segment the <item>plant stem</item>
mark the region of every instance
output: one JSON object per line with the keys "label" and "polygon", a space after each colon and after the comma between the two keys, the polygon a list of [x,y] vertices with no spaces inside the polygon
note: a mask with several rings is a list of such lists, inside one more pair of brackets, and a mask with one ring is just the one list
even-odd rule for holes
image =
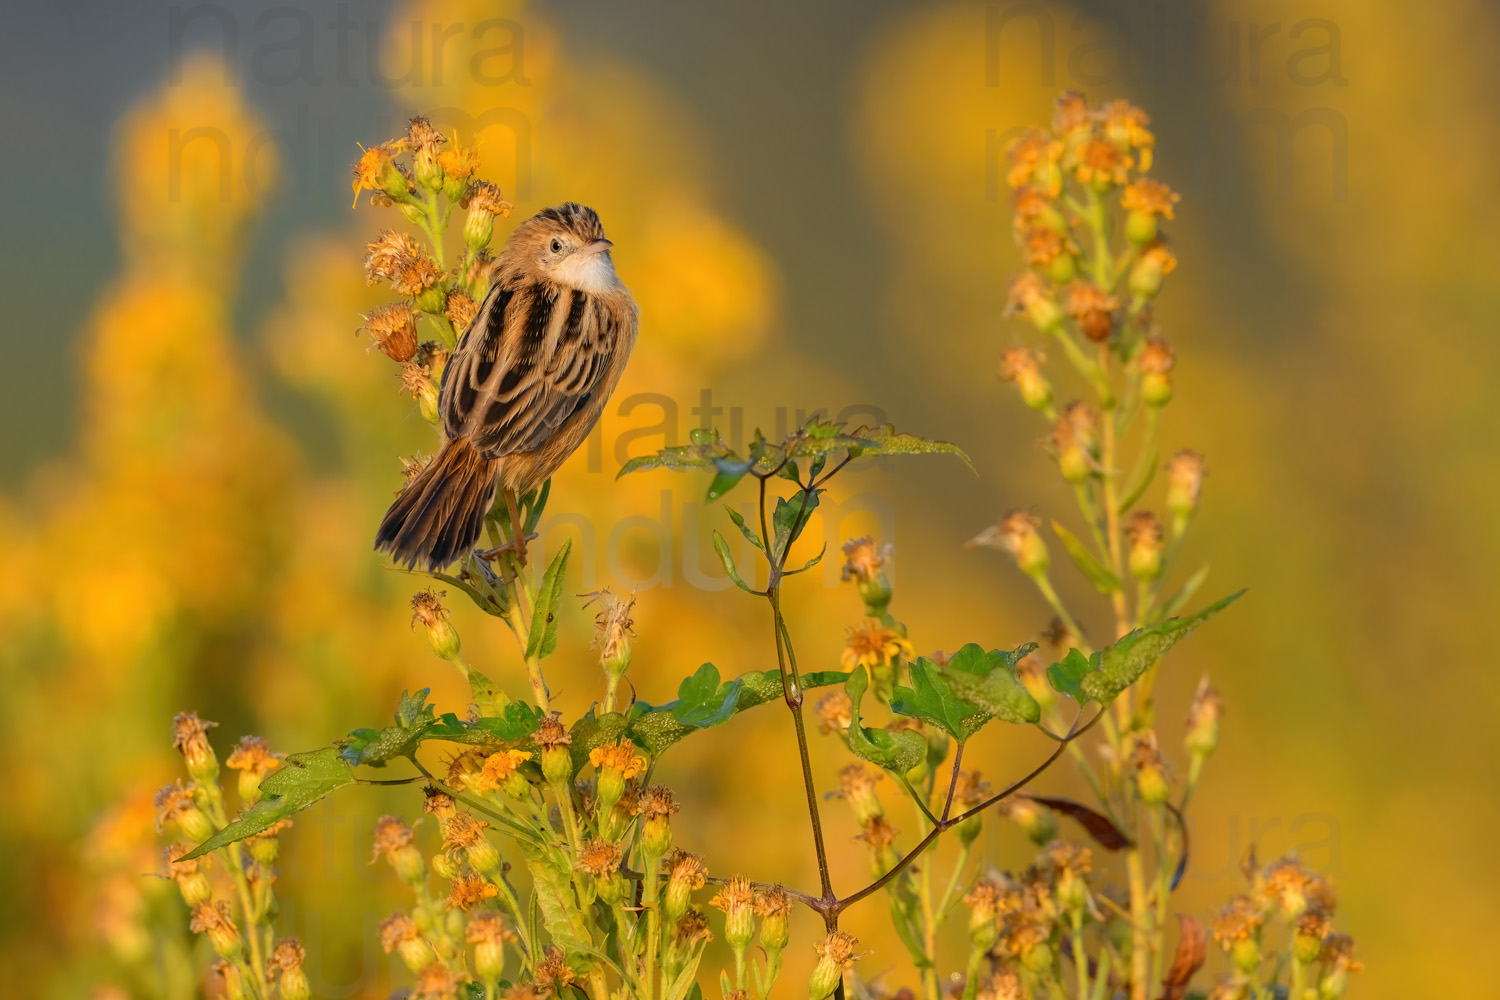
{"label": "plant stem", "polygon": [[1127,867],[1130,895],[1132,936],[1130,994],[1131,1000],[1147,1000],[1149,983],[1148,976],[1150,957],[1148,950],[1150,943],[1145,881],[1141,851],[1138,843],[1128,849],[1127,856]]}
{"label": "plant stem", "polygon": [[1088,957],[1084,948],[1083,919],[1082,909],[1074,909],[1071,914],[1071,937],[1072,957],[1077,979],[1077,1000],[1089,1000],[1091,991],[1089,978]]}

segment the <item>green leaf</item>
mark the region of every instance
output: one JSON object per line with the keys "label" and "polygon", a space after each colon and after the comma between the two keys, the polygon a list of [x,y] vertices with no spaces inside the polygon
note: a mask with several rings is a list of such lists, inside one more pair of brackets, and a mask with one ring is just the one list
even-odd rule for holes
{"label": "green leaf", "polygon": [[694,674],[683,680],[679,688],[678,697],[671,710],[679,722],[697,728],[707,728],[721,724],[734,715],[741,691],[741,683],[736,679],[721,685],[719,672],[712,663],[703,663]]}
{"label": "green leaf", "polygon": [[899,714],[931,722],[954,738],[962,742],[973,736],[989,718],[989,713],[956,695],[936,665],[925,657],[920,657],[907,666],[912,687],[895,686],[891,702],[891,709]]}
{"label": "green leaf", "polygon": [[726,494],[748,473],[752,466],[751,462],[728,457],[716,459],[717,474],[711,482],[706,495],[706,502],[713,502]]}
{"label": "green leaf", "polygon": [[798,464],[795,460],[789,459],[776,474],[778,477],[800,485],[800,470]]}
{"label": "green leaf", "polygon": [[1161,617],[1166,618],[1175,614],[1195,595],[1207,578],[1210,568],[1209,564],[1205,564],[1190,577],[1177,592],[1172,595],[1164,604],[1161,610]]}
{"label": "green leaf", "polygon": [[592,940],[584,923],[573,891],[570,871],[564,862],[560,863],[555,853],[527,840],[518,838],[517,842],[532,876],[535,899],[540,908],[542,921],[550,938],[568,954],[586,953],[592,951]]}
{"label": "green leaf", "polygon": [[1074,563],[1084,574],[1102,595],[1108,596],[1120,590],[1120,582],[1113,572],[1101,563],[1090,553],[1085,544],[1055,520],[1050,523],[1054,532],[1062,542],[1065,550]]}
{"label": "green leaf", "polygon": [[259,833],[276,823],[306,808],[337,789],[355,782],[355,776],[336,746],[315,751],[288,755],[279,769],[270,773],[261,783],[262,798],[235,820],[186,855],[183,859],[192,859]]}
{"label": "green leaf", "polygon": [[715,430],[711,433],[701,428],[690,431],[690,445],[666,447],[654,454],[635,457],[625,463],[617,475],[617,479],[631,473],[646,469],[664,468],[672,470],[707,468],[714,468],[719,459],[735,459],[734,455]]}
{"label": "green leaf", "polygon": [[751,542],[758,549],[764,551],[764,546],[760,537],[751,529],[747,525],[743,515],[729,504],[723,505],[730,518],[745,538]]}
{"label": "green leaf", "polygon": [[[664,750],[702,727],[682,719],[713,718],[718,712],[704,706],[712,703],[710,698],[698,692],[707,692],[708,678],[701,666],[698,672],[684,684],[692,701],[684,708],[681,699],[658,707],[636,701],[631,712],[628,732],[632,739],[653,756],[659,756]],[[715,673],[713,700],[723,694],[723,701],[718,703],[721,709],[730,701],[730,685],[737,686],[738,692],[733,699],[733,715],[780,697],[783,693],[779,669],[745,672],[719,687]],[[838,671],[823,671],[801,675],[803,689],[808,690],[844,683],[849,675]],[[717,726],[728,719],[727,714],[724,719],[710,723]]]}
{"label": "green leaf", "polygon": [[427,729],[427,738],[474,745],[519,748],[529,746],[543,714],[540,709],[522,701],[511,701],[498,714],[479,717],[471,721],[463,720],[453,713],[446,713]]}
{"label": "green leaf", "polygon": [[851,701],[851,723],[848,731],[850,748],[859,757],[886,769],[902,775],[923,762],[927,753],[927,741],[923,735],[909,729],[893,733],[884,729],[867,729],[861,725],[860,710],[862,699],[868,688],[869,680],[865,667],[861,665],[849,675],[844,687]]}
{"label": "green leaf", "polygon": [[822,490],[799,491],[789,499],[779,497],[772,517],[773,538],[772,555],[778,559],[806,528],[812,513],[817,508]]}
{"label": "green leaf", "polygon": [[572,540],[568,538],[549,565],[536,596],[525,657],[545,659],[556,649],[558,626],[557,617]]}
{"label": "green leaf", "polygon": [[961,699],[982,709],[987,715],[1014,724],[1030,724],[1040,720],[1040,706],[1016,676],[1016,664],[1036,648],[1036,643],[1028,643],[1012,651],[993,650],[986,652],[976,644],[970,643],[961,648],[949,661],[943,672],[954,694]]}
{"label": "green leaf", "polygon": [[923,438],[915,435],[896,432],[892,425],[877,427],[860,427],[851,432],[849,436],[861,442],[849,449],[850,456],[856,457],[879,455],[947,454],[959,457],[973,471],[977,472],[971,460],[961,448],[950,443]]}
{"label": "green leaf", "polygon": [[1174,645],[1211,617],[1241,596],[1244,590],[1226,597],[1189,617],[1170,619],[1162,623],[1133,631],[1111,646],[1095,654],[1095,669],[1083,678],[1081,685],[1084,694],[1106,705],[1132,684],[1154,664]]}
{"label": "green leaf", "polygon": [[1072,698],[1081,705],[1086,703],[1089,699],[1084,693],[1081,686],[1082,679],[1094,668],[1089,659],[1077,649],[1071,649],[1063,660],[1048,667],[1047,673],[1050,683],[1055,690]]}
{"label": "green leaf", "polygon": [[395,725],[378,730],[366,728],[354,730],[344,744],[340,755],[351,765],[383,766],[394,758],[411,756],[435,721],[434,709],[425,702],[430,689],[422,689],[414,695],[403,691],[395,716]]}
{"label": "green leaf", "polygon": [[484,674],[471,668],[468,675],[472,702],[480,715],[497,715],[511,702],[507,694]]}
{"label": "green leaf", "polygon": [[759,593],[742,578],[736,568],[733,557],[729,549],[727,542],[718,531],[714,530],[712,535],[714,548],[729,578],[739,587],[743,590],[750,593]]}
{"label": "green leaf", "polygon": [[798,574],[809,570],[818,564],[823,558],[826,553],[827,545],[826,540],[824,544],[817,555],[810,559],[801,567],[797,569],[784,571],[783,576],[789,576]]}

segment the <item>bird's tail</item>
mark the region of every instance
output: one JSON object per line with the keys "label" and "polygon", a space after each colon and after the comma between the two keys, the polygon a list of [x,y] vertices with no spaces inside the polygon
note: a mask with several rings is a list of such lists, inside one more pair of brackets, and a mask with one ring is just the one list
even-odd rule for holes
{"label": "bird's tail", "polygon": [[411,480],[387,512],[378,529],[375,545],[409,567],[421,564],[431,572],[447,566],[467,554],[479,538],[495,494],[498,459],[485,458],[466,437],[446,441],[438,455]]}

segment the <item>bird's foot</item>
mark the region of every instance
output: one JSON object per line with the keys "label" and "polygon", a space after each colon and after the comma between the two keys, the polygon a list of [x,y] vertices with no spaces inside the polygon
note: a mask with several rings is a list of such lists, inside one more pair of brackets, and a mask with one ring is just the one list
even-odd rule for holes
{"label": "bird's foot", "polygon": [[477,552],[478,558],[493,563],[507,553],[513,553],[517,564],[522,567],[526,566],[528,561],[528,546],[531,541],[539,538],[539,533],[532,533],[523,537],[517,538],[497,547]]}

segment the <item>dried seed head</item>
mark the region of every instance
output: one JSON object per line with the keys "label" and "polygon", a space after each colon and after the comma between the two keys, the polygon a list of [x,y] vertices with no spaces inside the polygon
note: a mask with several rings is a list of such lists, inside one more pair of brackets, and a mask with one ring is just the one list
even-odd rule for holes
{"label": "dried seed head", "polygon": [[1130,544],[1128,562],[1131,573],[1141,580],[1152,580],[1159,576],[1162,570],[1163,528],[1157,516],[1149,511],[1135,511],[1129,517],[1124,528],[1124,532]]}
{"label": "dried seed head", "polygon": [[384,229],[378,238],[366,245],[365,267],[368,284],[372,285],[381,280],[392,281],[408,267],[411,261],[419,257],[422,252],[420,244],[409,234]]}
{"label": "dried seed head", "polygon": [[852,722],[852,701],[842,689],[838,689],[819,700],[815,706],[819,719],[819,731],[825,735],[846,730]]}
{"label": "dried seed head", "polygon": [[675,801],[672,791],[664,785],[653,785],[645,790],[637,804],[638,814],[645,820],[670,817],[681,809]]}
{"label": "dried seed head", "polygon": [[635,602],[634,592],[627,598],[620,597],[607,588],[584,595],[590,599],[583,606],[598,602],[599,609],[595,617],[595,632],[590,646],[600,651],[600,662],[607,675],[617,679],[628,669],[631,655],[631,638],[635,635],[631,616]]}
{"label": "dried seed head", "polygon": [[434,816],[440,824],[444,825],[456,815],[457,810],[452,797],[434,786],[430,785],[424,788],[424,812]]}
{"label": "dried seed head", "polygon": [[467,330],[477,313],[479,308],[478,304],[465,292],[461,290],[454,290],[449,293],[446,302],[444,313],[460,334]]}
{"label": "dried seed head", "polygon": [[420,932],[414,921],[406,913],[398,913],[381,922],[378,931],[383,951],[388,954],[404,943],[419,940],[421,936]]}
{"label": "dried seed head", "polygon": [[461,205],[472,213],[477,212],[485,213],[492,217],[507,217],[514,206],[503,198],[499,186],[488,181],[479,181],[469,186]]}
{"label": "dried seed head", "polygon": [[1264,916],[1249,896],[1243,894],[1234,897],[1222,908],[1214,924],[1213,933],[1214,940],[1224,946],[1227,951],[1236,943],[1250,940],[1264,923]]}
{"label": "dried seed head", "polygon": [[173,747],[182,754],[189,774],[197,782],[211,782],[217,777],[219,769],[218,759],[207,738],[207,731],[217,726],[216,722],[201,720],[196,713],[183,713],[176,714],[173,721]]}
{"label": "dried seed head", "polygon": [[[1167,466],[1168,476],[1166,505],[1176,520],[1185,526],[1186,520],[1194,514],[1199,506],[1202,483],[1206,470],[1203,455],[1191,450],[1183,450],[1175,454]],[[1174,533],[1180,534],[1175,522]]]}
{"label": "dried seed head", "polygon": [[856,839],[863,841],[878,855],[891,848],[899,831],[890,824],[883,814],[871,815],[864,823],[862,832]]}
{"label": "dried seed head", "polygon": [[484,840],[484,832],[490,824],[467,811],[461,811],[455,813],[444,826],[443,835],[445,848],[450,855],[474,846]]}
{"label": "dried seed head", "polygon": [[267,963],[267,969],[268,973],[274,970],[283,972],[300,969],[305,962],[306,950],[296,938],[288,937],[281,939],[277,942]]}
{"label": "dried seed head", "polygon": [[395,853],[414,844],[415,835],[411,827],[400,818],[390,815],[384,815],[376,821],[373,838],[373,850],[371,862],[384,858],[390,861]]}
{"label": "dried seed head", "polygon": [[393,289],[400,294],[413,297],[418,297],[441,282],[444,275],[434,259],[421,252],[405,259],[401,267],[390,279]]}
{"label": "dried seed head", "polygon": [[1219,736],[1219,722],[1223,714],[1223,701],[1218,691],[1210,686],[1206,675],[1200,682],[1190,706],[1186,722],[1185,747],[1195,756],[1207,755],[1216,749]]}
{"label": "dried seed head", "polygon": [[871,582],[888,560],[889,551],[883,552],[877,545],[873,536],[864,536],[845,543],[842,547],[844,561],[841,572],[841,580],[846,581]]}
{"label": "dried seed head", "polygon": [[1015,382],[1026,406],[1039,411],[1049,410],[1053,399],[1051,385],[1041,372],[1040,366],[1046,358],[1042,352],[1019,346],[1011,346],[1002,353],[1000,368],[1000,376],[1003,380]]}
{"label": "dried seed head", "polygon": [[1114,311],[1120,307],[1116,297],[1090,283],[1079,281],[1070,285],[1064,307],[1065,312],[1077,322],[1081,331],[1091,340],[1098,342],[1108,340],[1115,327]]}
{"label": "dried seed head", "polygon": [[584,843],[579,854],[578,867],[596,878],[604,878],[617,871],[623,858],[623,850],[619,845],[600,838],[594,838]]}
{"label": "dried seed head", "polygon": [[518,940],[516,934],[508,928],[502,916],[497,913],[483,913],[471,918],[465,927],[464,937],[467,942],[475,944],[489,943],[494,944],[502,944]]}
{"label": "dried seed head", "polygon": [[702,942],[707,942],[713,939],[707,918],[703,910],[697,907],[689,907],[678,921],[675,935],[675,939],[679,947],[692,945]]}
{"label": "dried seed head", "polygon": [[539,727],[533,738],[537,745],[544,750],[567,746],[572,743],[572,737],[556,716],[546,716],[540,722]]}
{"label": "dried seed head", "polygon": [[232,959],[240,953],[243,943],[240,933],[232,918],[230,903],[225,900],[212,901],[204,900],[193,907],[190,922],[190,930],[194,933],[201,933],[207,936],[216,954],[225,959]]}
{"label": "dried seed head", "polygon": [[364,331],[370,336],[373,345],[394,361],[403,363],[411,360],[417,351],[418,339],[415,323],[416,313],[408,302],[396,302],[381,306],[365,317]]}
{"label": "dried seed head", "polygon": [[535,968],[535,977],[538,984],[552,991],[558,996],[562,996],[567,987],[580,977],[568,966],[564,952],[557,945],[548,945],[545,955]]}

